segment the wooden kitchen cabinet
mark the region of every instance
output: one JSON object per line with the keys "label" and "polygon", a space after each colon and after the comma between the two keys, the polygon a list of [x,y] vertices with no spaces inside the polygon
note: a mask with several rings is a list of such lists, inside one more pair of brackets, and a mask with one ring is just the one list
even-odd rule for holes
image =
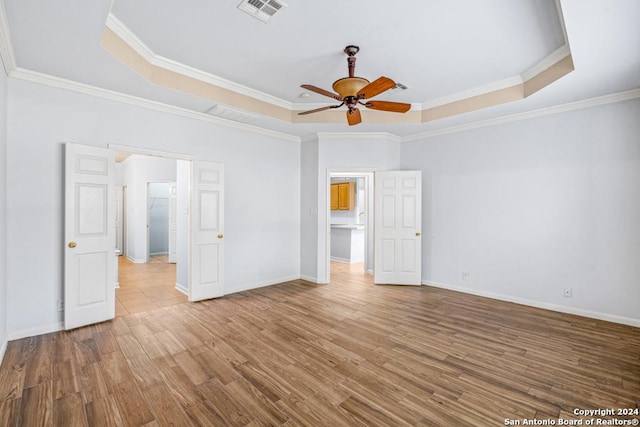
{"label": "wooden kitchen cabinet", "polygon": [[355,207],[355,182],[344,182],[342,183],[337,183],[331,184],[331,210],[353,210]]}
{"label": "wooden kitchen cabinet", "polygon": [[338,188],[337,184],[331,184],[331,198],[330,209],[333,210],[338,210]]}

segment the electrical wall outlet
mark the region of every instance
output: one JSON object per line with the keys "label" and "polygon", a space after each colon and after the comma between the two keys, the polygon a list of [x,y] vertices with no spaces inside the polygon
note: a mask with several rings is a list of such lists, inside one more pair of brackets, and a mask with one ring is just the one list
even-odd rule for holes
{"label": "electrical wall outlet", "polygon": [[64,301],[62,300],[58,300],[57,303],[57,309],[59,312],[64,311]]}
{"label": "electrical wall outlet", "polygon": [[570,288],[564,288],[564,294],[563,292],[564,297],[572,297],[572,289]]}
{"label": "electrical wall outlet", "polygon": [[462,280],[464,281],[468,281],[469,279],[469,273],[467,272],[462,272]]}

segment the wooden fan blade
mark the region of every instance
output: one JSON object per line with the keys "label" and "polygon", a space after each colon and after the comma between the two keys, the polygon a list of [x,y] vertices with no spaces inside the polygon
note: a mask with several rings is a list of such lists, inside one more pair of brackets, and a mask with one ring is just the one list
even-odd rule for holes
{"label": "wooden fan blade", "polygon": [[366,99],[374,97],[379,94],[395,86],[396,84],[394,81],[386,77],[380,77],[367,85],[361,89],[357,93],[358,98],[362,99]]}
{"label": "wooden fan blade", "polygon": [[298,115],[303,115],[310,114],[322,111],[327,110],[331,108],[334,108],[334,106],[325,106],[327,107],[323,107],[315,109],[302,112],[298,113]]}
{"label": "wooden fan blade", "polygon": [[342,99],[339,95],[312,85],[303,84],[301,87],[308,90],[328,97],[341,101]]}
{"label": "wooden fan blade", "polygon": [[376,110],[388,111],[390,112],[405,113],[410,110],[411,104],[395,102],[383,101],[369,101],[364,103],[365,107]]}
{"label": "wooden fan blade", "polygon": [[361,123],[361,114],[359,109],[357,108],[353,108],[350,112],[349,109],[346,113],[347,119],[349,126],[357,125],[357,124]]}
{"label": "wooden fan blade", "polygon": [[341,107],[343,104],[344,106],[344,102],[340,103],[342,104],[336,105],[328,106],[302,112],[298,113],[298,115],[304,115],[322,111],[329,109],[333,109]]}

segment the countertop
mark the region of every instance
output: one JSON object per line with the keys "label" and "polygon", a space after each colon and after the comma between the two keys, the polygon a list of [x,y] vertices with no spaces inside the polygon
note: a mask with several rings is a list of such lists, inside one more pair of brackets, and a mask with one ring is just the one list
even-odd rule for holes
{"label": "countertop", "polygon": [[355,229],[359,230],[363,230],[365,226],[365,224],[331,224],[331,228],[342,229],[349,229],[353,230]]}

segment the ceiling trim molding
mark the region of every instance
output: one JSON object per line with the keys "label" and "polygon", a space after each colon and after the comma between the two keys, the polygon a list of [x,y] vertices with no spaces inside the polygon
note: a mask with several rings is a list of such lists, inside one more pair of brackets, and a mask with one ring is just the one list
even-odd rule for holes
{"label": "ceiling trim molding", "polygon": [[99,45],[115,58],[120,60],[134,72],[151,83],[212,100],[218,104],[226,105],[284,121],[291,121],[291,109],[279,107],[269,102],[263,101],[201,80],[163,67],[156,66],[146,59],[110,28],[105,27]]}
{"label": "ceiling trim molding", "polygon": [[[216,76],[158,55],[111,12],[107,18],[100,44],[104,49],[135,72],[152,83],[211,99],[216,102],[246,110],[290,123],[344,123],[343,111],[334,110],[315,115],[298,115],[299,112],[328,105],[326,103],[310,104],[287,101]],[[375,123],[423,123],[496,105],[523,99],[538,91],[572,71],[574,67],[568,43],[563,32],[565,42],[562,46],[519,74],[505,79],[422,103],[413,103],[411,111],[403,115],[392,115],[373,111],[365,120]],[[557,17],[563,25],[563,16]]]}
{"label": "ceiling trim molding", "polygon": [[3,0],[0,0],[0,60],[1,58],[7,77],[17,68],[17,63],[13,47],[13,43],[7,18],[6,11]]}
{"label": "ceiling trim molding", "polygon": [[293,107],[293,103],[220,77],[186,65],[157,54],[150,48],[134,33],[112,13],[109,13],[106,22],[106,27],[112,31],[133,49],[145,60],[155,67],[161,68],[217,86],[283,108],[291,110]]}
{"label": "ceiling trim molding", "polygon": [[318,139],[340,139],[344,138],[349,139],[382,140],[388,141],[397,142],[402,142],[402,137],[388,132],[356,132],[352,133],[348,132],[318,132],[314,134]]}
{"label": "ceiling trim molding", "polygon": [[408,142],[427,139],[438,136],[456,133],[549,115],[640,98],[640,88],[539,109],[495,118],[416,134],[403,137],[391,133],[379,132],[368,133],[364,132],[353,133],[343,132],[318,132],[301,137],[215,117],[202,113],[105,89],[104,89],[17,67],[9,77],[80,93],[100,98],[185,117],[251,132],[292,142],[307,142],[317,140],[321,137],[335,139],[341,138],[358,139],[385,139],[393,141]]}
{"label": "ceiling trim molding", "polygon": [[395,142],[403,142],[403,137],[387,132],[356,132],[352,133],[346,132],[317,132],[305,135],[300,138],[301,143],[318,141],[319,143],[321,139],[338,139],[361,140],[379,140]]}
{"label": "ceiling trim molding", "polygon": [[439,107],[461,101],[499,91],[508,88],[524,84],[522,79],[519,75],[470,89],[465,91],[459,92],[443,97],[427,101],[421,104],[421,109],[424,110]]}
{"label": "ceiling trim molding", "polygon": [[254,133],[294,142],[299,142],[300,138],[297,136],[225,119],[213,116],[203,113],[142,98],[65,79],[34,71],[29,70],[17,67],[9,77],[36,83],[80,93],[108,100],[127,104],[194,119]]}
{"label": "ceiling trim molding", "polygon": [[542,108],[521,113],[513,114],[456,126],[430,131],[408,136],[402,138],[402,142],[409,142],[426,139],[438,136],[462,132],[481,128],[494,126],[528,119],[550,115],[619,102],[640,98],[640,88],[621,92],[615,93],[573,102]]}
{"label": "ceiling trim molding", "polygon": [[520,74],[521,80],[525,83],[553,66],[571,54],[568,43],[566,43],[560,47],[550,54],[535,64],[531,67]]}

